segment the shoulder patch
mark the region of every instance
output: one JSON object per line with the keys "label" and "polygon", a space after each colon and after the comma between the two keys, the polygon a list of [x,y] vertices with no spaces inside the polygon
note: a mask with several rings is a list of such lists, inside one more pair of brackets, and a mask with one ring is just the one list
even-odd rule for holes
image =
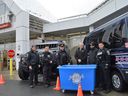
{"label": "shoulder patch", "polygon": [[110,55],[110,51],[107,50],[107,54]]}

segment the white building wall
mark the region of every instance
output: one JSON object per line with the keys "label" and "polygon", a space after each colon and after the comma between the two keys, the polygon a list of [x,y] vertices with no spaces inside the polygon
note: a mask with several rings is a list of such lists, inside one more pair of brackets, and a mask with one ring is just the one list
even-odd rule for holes
{"label": "white building wall", "polygon": [[124,7],[128,5],[128,0],[108,0],[108,2],[103,5],[91,13],[88,14],[87,17],[83,17],[75,19],[64,21],[54,23],[46,24],[44,26],[43,32],[46,33],[48,33],[56,31],[61,32],[61,30],[66,30],[76,28],[87,27],[94,24],[96,22],[115,12]]}

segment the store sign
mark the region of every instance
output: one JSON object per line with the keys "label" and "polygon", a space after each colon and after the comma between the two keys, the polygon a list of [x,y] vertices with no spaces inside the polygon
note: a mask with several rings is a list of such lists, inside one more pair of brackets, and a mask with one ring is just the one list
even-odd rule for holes
{"label": "store sign", "polygon": [[8,28],[11,27],[11,23],[9,19],[9,15],[7,14],[5,15],[0,15],[0,29]]}
{"label": "store sign", "polygon": [[6,28],[11,27],[11,23],[3,23],[5,24],[0,24],[0,29],[2,29]]}

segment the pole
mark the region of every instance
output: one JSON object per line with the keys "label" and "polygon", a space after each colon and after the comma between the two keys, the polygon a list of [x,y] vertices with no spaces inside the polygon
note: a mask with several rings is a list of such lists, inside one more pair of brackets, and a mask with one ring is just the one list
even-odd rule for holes
{"label": "pole", "polygon": [[14,75],[13,74],[13,65],[12,58],[10,58],[10,76]]}

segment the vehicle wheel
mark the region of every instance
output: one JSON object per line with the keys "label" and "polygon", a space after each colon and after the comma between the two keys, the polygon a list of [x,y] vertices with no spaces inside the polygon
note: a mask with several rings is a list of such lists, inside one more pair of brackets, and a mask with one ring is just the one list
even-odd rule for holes
{"label": "vehicle wheel", "polygon": [[120,73],[115,71],[115,72],[112,73],[112,85],[114,89],[114,90],[119,91],[123,91],[123,90],[125,86],[123,85],[125,85],[124,82],[124,81]]}
{"label": "vehicle wheel", "polygon": [[20,79],[24,80],[28,80],[29,74],[30,73],[25,72],[21,69],[18,70],[18,74],[20,78]]}

